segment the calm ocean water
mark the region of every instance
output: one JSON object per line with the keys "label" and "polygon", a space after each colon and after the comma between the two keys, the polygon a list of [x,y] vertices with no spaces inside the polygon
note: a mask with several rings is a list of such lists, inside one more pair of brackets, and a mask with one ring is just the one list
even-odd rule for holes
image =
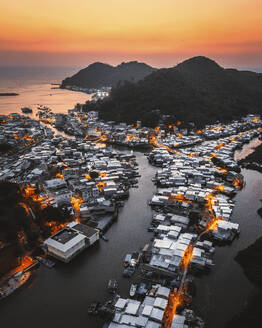
{"label": "calm ocean water", "polygon": [[76,103],[83,103],[91,97],[84,93],[58,89],[53,89],[51,83],[60,83],[65,77],[70,76],[78,71],[80,68],[64,67],[0,67],[0,92],[14,92],[19,94],[18,96],[10,97],[0,97],[0,114],[6,114],[14,112],[21,112],[21,107],[27,106],[36,109],[37,105],[40,104],[50,107],[53,112],[67,112],[67,110],[73,108]]}

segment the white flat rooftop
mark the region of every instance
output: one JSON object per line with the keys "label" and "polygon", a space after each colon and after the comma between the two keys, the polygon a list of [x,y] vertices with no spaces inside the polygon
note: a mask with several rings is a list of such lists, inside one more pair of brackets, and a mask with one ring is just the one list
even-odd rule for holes
{"label": "white flat rooftop", "polygon": [[[65,243],[60,242],[52,238],[55,236],[50,237],[46,240],[44,242],[45,245],[50,246],[63,252],[64,253],[65,253],[74,246],[86,238],[85,236],[81,234],[77,234],[77,235]],[[58,232],[61,233],[61,232],[62,231]]]}

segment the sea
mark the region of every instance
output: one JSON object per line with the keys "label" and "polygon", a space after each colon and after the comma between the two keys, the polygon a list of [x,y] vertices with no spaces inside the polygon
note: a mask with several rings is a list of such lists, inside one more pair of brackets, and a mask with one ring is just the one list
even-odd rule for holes
{"label": "sea", "polygon": [[[0,326],[12,328],[21,327],[34,328],[58,327],[69,328],[103,328],[104,319],[88,316],[88,305],[94,301],[104,301],[109,298],[106,288],[109,279],[117,279],[119,287],[119,294],[123,297],[128,297],[130,285],[137,282],[137,276],[127,279],[122,276],[124,258],[126,254],[140,249],[153,238],[153,234],[146,230],[151,222],[152,212],[148,203],[156,189],[152,181],[156,171],[149,163],[143,152],[134,151],[139,167],[138,189],[130,189],[130,196],[121,209],[117,220],[106,234],[109,241],[100,240],[98,244],[82,253],[68,264],[58,262],[52,270],[42,266],[32,275],[30,282],[0,302]],[[241,234],[231,245],[216,248],[214,260],[215,265],[209,274],[198,277],[194,280],[196,285],[196,294],[193,300],[193,307],[196,311],[206,322],[206,328],[223,328],[229,320],[243,309],[256,292],[256,288],[246,277],[242,269],[234,259],[239,251],[246,248],[262,235],[262,221],[256,211],[261,207],[262,183],[262,173],[243,168],[242,173],[245,179],[245,185],[235,198],[235,208],[231,221],[240,223]],[[33,108],[39,104],[46,105],[56,112],[66,112],[78,102],[83,102],[88,99],[88,95],[82,93],[55,89],[51,89],[51,83],[58,83],[65,77],[75,73],[77,68],[24,68],[0,69],[0,92],[16,92],[21,95],[14,97],[0,97],[0,113],[20,112],[20,107],[29,106]],[[258,140],[254,140],[240,151],[235,152],[235,158],[243,158],[252,151],[253,147],[257,145]],[[131,152],[122,147],[121,152]]]}
{"label": "sea", "polygon": [[54,84],[60,84],[63,79],[76,73],[81,68],[73,67],[0,67],[0,93],[18,93],[18,96],[0,96],[0,114],[7,114],[16,112],[21,113],[21,107],[29,107],[33,109],[33,118],[38,105],[43,105],[48,107],[55,113],[67,113],[67,109],[73,109],[76,103],[84,103],[88,100],[90,100],[90,95],[80,92],[71,91],[59,88],[58,85],[51,85]]}

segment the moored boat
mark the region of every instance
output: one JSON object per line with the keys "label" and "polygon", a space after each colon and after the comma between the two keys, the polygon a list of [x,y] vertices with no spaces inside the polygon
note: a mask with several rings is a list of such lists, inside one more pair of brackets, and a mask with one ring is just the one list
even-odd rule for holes
{"label": "moored boat", "polygon": [[110,279],[108,283],[107,288],[108,292],[113,293],[115,293],[118,287],[118,284],[116,280],[114,279]]}
{"label": "moored boat", "polygon": [[131,266],[127,267],[123,270],[123,276],[129,278],[133,276],[135,272],[135,267]]}
{"label": "moored boat", "polygon": [[38,256],[36,257],[37,261],[38,261],[42,264],[49,268],[51,268],[55,266],[55,262],[52,261],[48,259],[43,258],[43,257]]}
{"label": "moored boat", "polygon": [[103,234],[101,238],[105,241],[109,241],[109,239],[104,235]]}
{"label": "moored boat", "polygon": [[130,263],[131,259],[131,254],[127,254],[125,257],[124,262],[124,267],[128,267]]}
{"label": "moored boat", "polygon": [[29,272],[25,272],[21,271],[17,273],[10,278],[7,283],[0,287],[0,299],[2,299],[8,296],[14,292],[17,289],[24,285],[31,275],[31,273]]}
{"label": "moored boat", "polygon": [[22,107],[21,110],[23,113],[32,113],[33,111],[31,108],[27,107]]}
{"label": "moored boat", "polygon": [[131,284],[130,291],[129,293],[130,297],[134,297],[137,289],[137,285],[135,284]]}
{"label": "moored boat", "polygon": [[88,314],[93,315],[97,315],[98,313],[99,308],[100,304],[99,302],[94,302],[90,304],[88,308]]}

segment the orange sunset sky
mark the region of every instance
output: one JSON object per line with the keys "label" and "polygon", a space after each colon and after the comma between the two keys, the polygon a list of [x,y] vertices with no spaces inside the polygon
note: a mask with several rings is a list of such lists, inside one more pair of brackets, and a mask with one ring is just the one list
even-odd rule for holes
{"label": "orange sunset sky", "polygon": [[101,61],[113,64],[117,64],[123,61],[134,60],[144,61],[157,67],[172,66],[185,59],[197,55],[204,55],[216,60],[222,65],[236,67],[262,67],[262,0],[107,0],[47,0],[43,1],[27,0],[0,0],[0,66],[7,65],[42,65],[77,66],[86,65],[94,61]]}

